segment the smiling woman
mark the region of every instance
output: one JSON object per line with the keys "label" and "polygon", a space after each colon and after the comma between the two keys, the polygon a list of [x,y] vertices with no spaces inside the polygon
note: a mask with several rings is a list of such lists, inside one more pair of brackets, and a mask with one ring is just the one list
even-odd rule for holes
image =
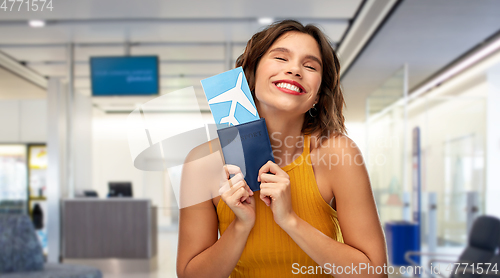
{"label": "smiling woman", "polygon": [[280,113],[286,113],[288,118],[303,118],[305,112],[318,102],[319,97],[318,92],[320,87],[322,76],[321,62],[319,62],[320,52],[316,42],[310,35],[292,31],[281,36],[263,56],[260,60],[256,70],[255,96],[257,109],[265,114],[273,113],[275,117]]}
{"label": "smiling woman", "polygon": [[[202,184],[204,188],[220,187],[211,200],[180,210],[179,235],[177,270],[179,277],[294,277],[294,264],[323,270],[315,276],[332,276],[331,266],[345,267],[362,264],[381,267],[387,263],[385,242],[365,166],[363,160],[352,163],[352,157],[361,158],[360,150],[345,134],[343,111],[344,101],[339,82],[339,62],[325,35],[316,27],[311,25],[304,26],[297,21],[287,20],[272,25],[252,37],[235,65],[243,67],[259,113],[266,121],[276,163],[270,161],[259,170],[260,191],[252,192],[247,185],[239,168],[233,165],[222,166],[222,160],[215,155],[183,167],[183,188],[192,188],[192,184]],[[192,161],[208,152],[213,153],[219,150],[219,142],[213,141],[193,149],[186,161]],[[388,277],[385,273],[359,272],[361,276]],[[335,277],[347,277],[353,273],[336,272]],[[331,157],[338,158],[333,165]],[[181,195],[191,193],[185,190]]]}
{"label": "smiling woman", "polygon": [[[320,131],[321,136],[326,136],[330,133],[346,134],[342,110],[344,105],[344,98],[341,90],[339,73],[340,71],[340,63],[327,38],[318,27],[311,25],[304,26],[300,23],[292,20],[285,20],[253,35],[249,41],[243,54],[237,59],[236,66],[243,66],[251,91],[255,92],[256,69],[262,59],[266,58],[266,54],[275,56],[273,57],[286,63],[286,55],[295,54],[299,53],[289,53],[294,50],[278,45],[271,47],[274,43],[283,39],[283,35],[290,32],[295,35],[295,42],[290,46],[306,52],[310,49],[315,53],[305,53],[304,61],[312,64],[303,64],[310,70],[316,71],[320,75],[321,81],[321,87],[318,92],[317,106],[318,112],[317,117],[313,117],[309,114],[305,115],[303,127],[303,131],[309,133]],[[289,37],[287,41],[291,41]],[[302,40],[304,37],[306,41]]]}

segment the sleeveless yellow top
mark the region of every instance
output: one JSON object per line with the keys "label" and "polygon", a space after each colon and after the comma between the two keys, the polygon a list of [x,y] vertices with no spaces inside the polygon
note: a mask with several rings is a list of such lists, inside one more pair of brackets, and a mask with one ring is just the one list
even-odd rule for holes
{"label": "sleeveless yellow top", "polygon": [[[231,274],[230,278],[249,277],[297,277],[298,268],[304,266],[312,266],[316,269],[317,264],[295,243],[291,237],[274,222],[272,211],[259,197],[259,190],[254,195],[256,203],[256,222],[249,235],[246,245],[238,262]],[[303,153],[290,164],[281,168],[290,176],[292,205],[294,210],[298,216],[326,235],[338,241],[343,242],[336,211],[323,199],[317,186],[309,154],[310,136],[304,136],[304,142]],[[221,198],[217,206],[217,212],[219,223],[219,231],[221,236],[236,216]],[[322,274],[314,277],[331,277],[331,274]]]}

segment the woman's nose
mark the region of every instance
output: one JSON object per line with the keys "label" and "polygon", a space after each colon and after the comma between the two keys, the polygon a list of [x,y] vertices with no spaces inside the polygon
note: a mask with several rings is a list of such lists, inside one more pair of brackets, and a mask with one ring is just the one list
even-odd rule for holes
{"label": "woman's nose", "polygon": [[295,65],[292,65],[288,68],[287,73],[288,74],[289,74],[293,75],[297,77],[301,77],[300,67]]}

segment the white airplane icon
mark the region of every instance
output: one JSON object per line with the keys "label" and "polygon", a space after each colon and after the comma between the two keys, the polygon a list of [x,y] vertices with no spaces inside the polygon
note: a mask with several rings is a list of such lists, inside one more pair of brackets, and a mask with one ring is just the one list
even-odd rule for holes
{"label": "white airplane icon", "polygon": [[229,101],[233,102],[231,104],[230,111],[228,116],[221,119],[219,123],[220,124],[228,123],[233,125],[237,125],[240,123],[236,119],[234,115],[235,114],[236,104],[239,103],[247,110],[255,116],[257,115],[256,109],[244,93],[241,88],[242,82],[242,77],[243,73],[240,72],[238,76],[237,82],[235,87],[209,100],[208,104],[214,104]]}

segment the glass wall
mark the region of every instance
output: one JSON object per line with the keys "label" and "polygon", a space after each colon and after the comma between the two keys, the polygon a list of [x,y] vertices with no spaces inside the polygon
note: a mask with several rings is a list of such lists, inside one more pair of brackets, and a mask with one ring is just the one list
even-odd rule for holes
{"label": "glass wall", "polygon": [[485,173],[486,98],[482,97],[472,97],[460,95],[454,96],[428,97],[423,98],[420,104],[410,104],[408,108],[408,124],[410,128],[418,126],[421,130],[422,168],[421,174],[423,203],[422,212],[425,221],[428,212],[427,197],[429,192],[437,192],[437,228],[438,246],[462,246],[466,244],[468,222],[472,222],[473,219],[467,219],[467,210],[473,209],[467,207],[467,199],[469,194],[477,194],[477,214],[484,214]]}
{"label": "glass wall", "polygon": [[371,183],[382,223],[395,220],[404,220],[404,182],[405,177],[404,156],[406,154],[405,141],[405,105],[399,100],[404,99],[405,93],[405,69],[401,68],[376,91],[371,94],[367,99],[366,104],[367,128],[367,164],[370,175]]}
{"label": "glass wall", "polygon": [[[477,92],[485,89],[484,85],[470,86],[436,96],[428,95],[412,99],[406,96],[405,91],[406,70],[404,66],[368,97],[366,105],[367,123],[367,165],[379,212],[382,223],[400,220],[412,220],[411,207],[416,204],[417,199],[411,187],[417,181],[413,171],[417,164],[412,152],[412,134],[415,128],[420,129],[420,180],[422,244],[426,243],[429,226],[435,225],[438,247],[466,245],[467,230],[473,219],[467,212],[473,210],[476,214],[484,214],[485,206],[485,193],[486,95]],[[435,208],[437,223],[429,223],[429,208],[428,195],[436,192],[437,200]],[[474,209],[467,199],[475,196]]]}

